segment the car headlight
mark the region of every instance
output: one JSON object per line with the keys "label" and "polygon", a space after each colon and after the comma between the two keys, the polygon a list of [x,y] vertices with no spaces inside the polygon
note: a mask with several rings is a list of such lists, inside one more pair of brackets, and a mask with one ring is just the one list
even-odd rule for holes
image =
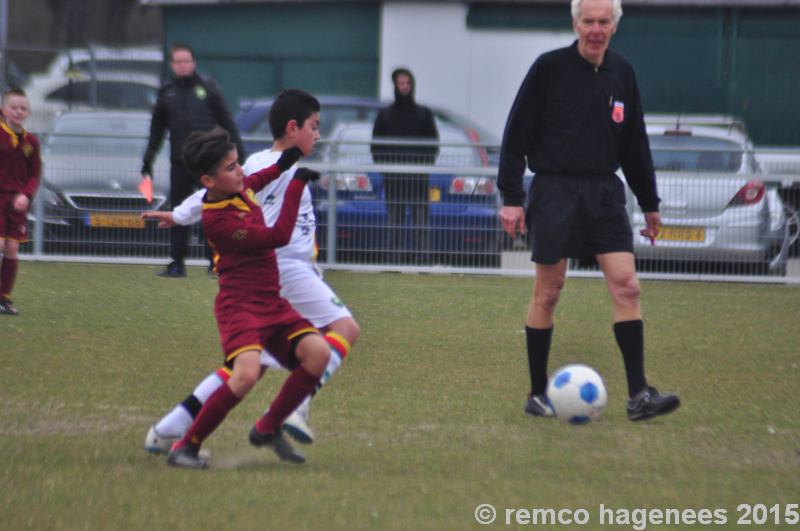
{"label": "car headlight", "polygon": [[46,205],[54,207],[61,208],[65,206],[63,199],[54,191],[48,188],[42,188],[40,198]]}

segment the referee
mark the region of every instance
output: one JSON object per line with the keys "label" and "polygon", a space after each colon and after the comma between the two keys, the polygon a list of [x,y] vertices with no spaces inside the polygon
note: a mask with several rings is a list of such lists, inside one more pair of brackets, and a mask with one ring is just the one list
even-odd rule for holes
{"label": "referee", "polygon": [[[624,185],[614,172],[621,168],[645,215],[646,226],[641,235],[653,239],[658,235],[660,223],[655,177],[634,70],[625,58],[607,48],[622,15],[621,0],[571,0],[573,28],[579,39],[570,46],[543,54],[535,61],[523,82],[510,111],[503,140],[497,181],[504,200],[499,216],[504,230],[512,237],[530,228],[536,273],[534,289],[526,320],[526,335],[531,387],[524,410],[529,415],[547,417],[554,414],[546,395],[548,358],[553,330],[554,311],[566,279],[567,258],[597,258],[613,302],[614,334],[623,356],[628,386],[627,414],[631,421],[643,420],[677,410],[681,402],[676,395],[661,394],[647,383],[644,372],[644,345],[640,301],[640,287],[635,268],[632,231],[625,206]],[[529,196],[526,219],[522,181],[526,164],[535,175]]]}

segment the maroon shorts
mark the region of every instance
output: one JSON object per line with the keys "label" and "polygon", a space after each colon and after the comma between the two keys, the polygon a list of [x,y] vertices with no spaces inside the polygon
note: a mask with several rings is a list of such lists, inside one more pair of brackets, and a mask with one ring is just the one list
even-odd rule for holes
{"label": "maroon shorts", "polygon": [[266,348],[281,364],[290,369],[298,365],[294,354],[294,348],[300,338],[310,333],[318,333],[317,329],[308,321],[295,311],[287,300],[276,295],[267,295],[237,290],[233,291],[225,290],[218,293],[215,303],[215,315],[217,320],[226,366],[232,367],[234,358],[242,352]]}
{"label": "maroon shorts", "polygon": [[19,212],[14,209],[13,204],[14,198],[19,194],[16,192],[0,192],[0,238],[13,240],[22,243],[28,242],[28,235],[27,212]]}

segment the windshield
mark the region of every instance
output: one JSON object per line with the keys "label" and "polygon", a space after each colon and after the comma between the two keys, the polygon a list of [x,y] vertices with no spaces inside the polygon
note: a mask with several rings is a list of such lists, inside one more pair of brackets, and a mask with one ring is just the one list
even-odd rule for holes
{"label": "windshield", "polygon": [[741,146],[735,142],[722,139],[702,137],[687,135],[650,135],[649,137],[655,170],[665,171],[702,171],[737,172],[741,170],[743,154]]}
{"label": "windshield", "polygon": [[52,132],[48,135],[43,151],[48,154],[55,155],[132,156],[137,157],[142,155],[146,146],[150,122],[149,117],[132,116],[128,117],[105,117],[88,115],[84,117],[70,117],[55,122]]}

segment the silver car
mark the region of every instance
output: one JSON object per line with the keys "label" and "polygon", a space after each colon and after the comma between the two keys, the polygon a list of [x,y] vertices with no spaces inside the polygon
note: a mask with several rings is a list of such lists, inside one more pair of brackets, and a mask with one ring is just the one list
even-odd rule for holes
{"label": "silver car", "polygon": [[40,205],[32,212],[34,219],[42,216],[44,221],[43,234],[45,242],[55,252],[71,253],[104,247],[128,255],[140,255],[142,244],[165,244],[166,231],[158,231],[153,223],[138,219],[142,211],[166,207],[168,201],[169,185],[169,147],[167,141],[155,161],[153,175],[153,202],[148,203],[140,191],[142,157],[149,132],[150,114],[146,112],[104,111],[76,111],[64,113],[57,118],[50,131],[42,140],[43,181],[39,194]]}
{"label": "silver car", "polygon": [[657,176],[662,227],[656,242],[638,234],[645,226],[644,218],[630,189],[626,186],[628,207],[634,231],[634,250],[638,258],[688,264],[717,264],[725,267],[725,272],[747,274],[756,272],[785,275],[788,248],[796,237],[796,221],[789,223],[796,215],[785,207],[778,194],[778,185],[761,180],[753,154],[753,148],[740,122],[722,117],[646,116],[646,123]]}

